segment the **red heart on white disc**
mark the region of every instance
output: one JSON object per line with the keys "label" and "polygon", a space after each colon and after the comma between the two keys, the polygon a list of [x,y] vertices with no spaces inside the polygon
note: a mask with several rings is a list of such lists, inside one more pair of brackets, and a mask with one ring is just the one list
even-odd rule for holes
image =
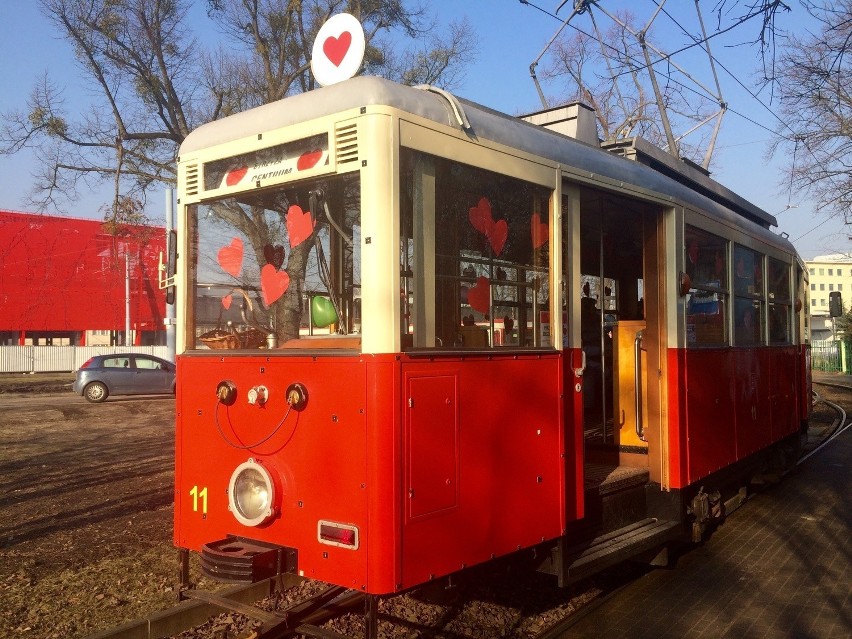
{"label": "red heart on white disc", "polygon": [[366,45],[364,30],[358,19],[347,13],[339,13],[329,18],[318,31],[312,47],[310,65],[315,79],[321,86],[328,86],[352,78],[360,69],[363,61]]}
{"label": "red heart on white disc", "polygon": [[330,61],[338,68],[348,52],[352,42],[352,33],[345,31],[336,38],[331,36],[326,39],[323,45],[323,51]]}

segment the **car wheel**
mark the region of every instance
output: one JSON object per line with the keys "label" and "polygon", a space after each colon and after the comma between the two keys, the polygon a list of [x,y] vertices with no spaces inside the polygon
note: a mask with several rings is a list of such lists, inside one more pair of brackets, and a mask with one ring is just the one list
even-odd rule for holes
{"label": "car wheel", "polygon": [[86,386],[84,392],[84,396],[89,402],[98,403],[105,401],[109,393],[107,388],[103,383],[97,382],[93,382]]}

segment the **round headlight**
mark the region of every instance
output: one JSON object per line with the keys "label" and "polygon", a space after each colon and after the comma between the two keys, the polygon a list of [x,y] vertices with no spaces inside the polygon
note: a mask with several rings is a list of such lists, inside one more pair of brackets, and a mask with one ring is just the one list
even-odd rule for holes
{"label": "round headlight", "polygon": [[273,516],[275,499],[274,490],[274,484],[268,471],[261,465],[250,458],[248,461],[241,464],[234,470],[229,483],[229,507],[238,521],[247,526],[258,526]]}

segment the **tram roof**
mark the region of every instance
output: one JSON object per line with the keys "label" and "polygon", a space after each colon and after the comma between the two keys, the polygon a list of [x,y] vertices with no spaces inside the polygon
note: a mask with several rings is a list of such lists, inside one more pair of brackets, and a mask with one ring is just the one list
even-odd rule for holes
{"label": "tram roof", "polygon": [[[623,158],[623,148],[614,153],[466,100],[449,96],[453,100],[458,100],[469,124],[469,134],[559,162],[563,165],[667,195],[736,224],[741,224],[744,218],[764,230],[753,229],[752,233],[787,250],[793,250],[790,242],[767,229],[778,224],[776,218],[685,163],[672,159],[661,161],[662,151],[645,163]],[[389,106],[438,122],[458,127],[458,121],[450,101],[438,93],[403,85],[379,77],[361,76],[337,84],[293,96],[202,125],[187,136],[180,148],[180,155],[350,109],[366,106]],[[647,142],[640,150],[647,151]]]}

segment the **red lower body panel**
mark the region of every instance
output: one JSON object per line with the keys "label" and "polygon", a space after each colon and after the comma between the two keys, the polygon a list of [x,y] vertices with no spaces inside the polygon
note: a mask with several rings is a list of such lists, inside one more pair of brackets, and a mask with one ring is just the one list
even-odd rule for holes
{"label": "red lower body panel", "polygon": [[[670,438],[670,451],[673,444],[678,444],[686,462],[680,466],[679,481],[672,480],[672,487],[683,487],[749,456],[796,432],[799,412],[799,387],[802,382],[797,347],[771,347],[756,349],[693,349],[669,352],[670,369],[670,397],[679,398],[678,420],[671,424],[675,431]],[[679,452],[672,450],[673,459]]]}
{"label": "red lower body panel", "polygon": [[[568,519],[575,519],[582,506],[582,482],[577,482],[583,452],[576,450],[577,432],[563,416],[562,357],[554,353],[540,356],[442,358],[438,360],[400,356],[309,357],[305,356],[184,356],[179,358],[176,445],[175,544],[198,551],[202,545],[234,535],[297,549],[299,571],[306,576],[376,594],[390,593],[563,534]],[[238,522],[228,507],[229,481],[235,468],[252,457],[275,479],[275,515],[258,527]],[[319,522],[332,522],[358,531],[358,548],[323,543],[318,534]],[[303,411],[287,410],[287,387],[298,381],[309,396]],[[217,401],[217,385],[227,379],[237,387],[236,402],[229,407]],[[250,391],[264,385],[270,399],[264,404],[249,402]]]}

